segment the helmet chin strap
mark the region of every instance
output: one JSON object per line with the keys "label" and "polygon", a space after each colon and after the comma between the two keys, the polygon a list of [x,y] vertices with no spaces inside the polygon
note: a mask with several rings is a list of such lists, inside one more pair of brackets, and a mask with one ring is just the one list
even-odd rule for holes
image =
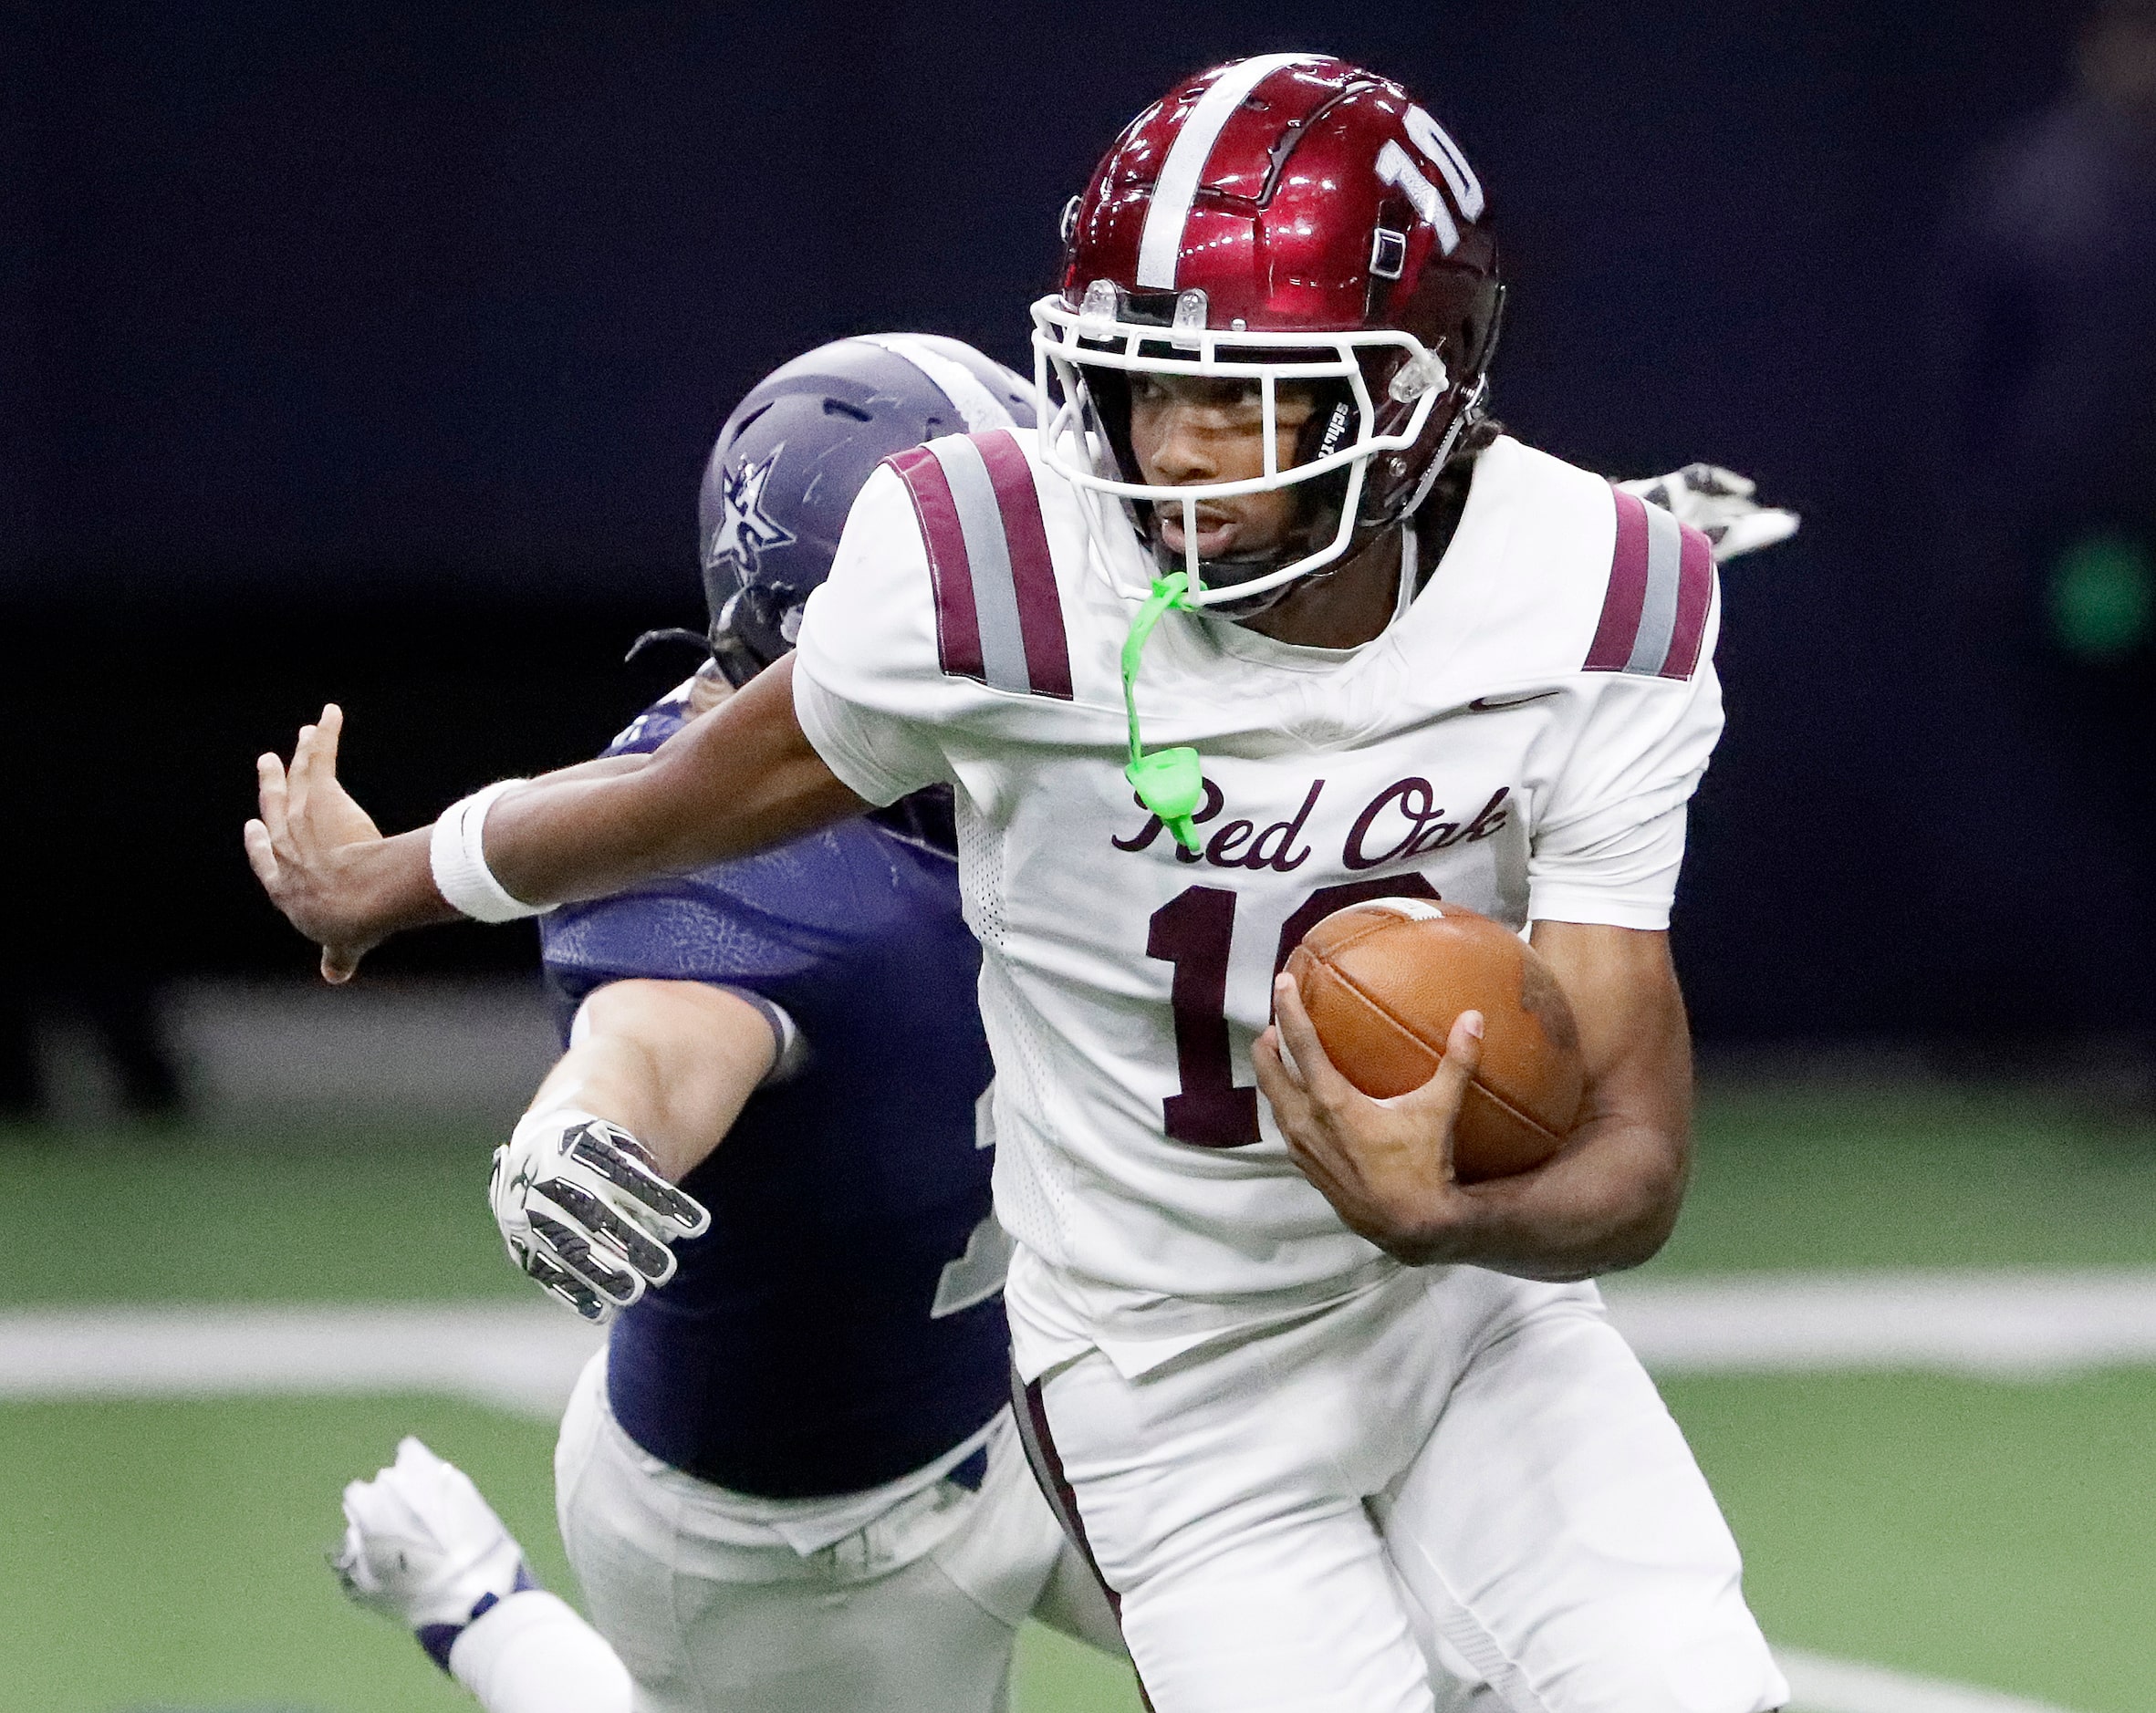
{"label": "helmet chin strap", "polygon": [[[1309,554],[1317,540],[1337,529],[1337,513],[1333,525],[1297,524],[1296,544],[1261,556],[1194,561],[1200,587],[1209,592],[1226,592],[1242,582],[1254,580]],[[1328,580],[1354,557],[1358,549],[1353,545],[1331,562],[1249,597],[1249,606],[1233,599],[1210,603],[1205,609],[1216,617],[1240,620],[1266,612],[1303,583]],[[1182,576],[1188,589],[1190,560],[1168,548],[1160,534],[1159,508],[1156,504],[1145,536],[1158,571],[1154,585],[1156,591],[1169,574]],[[1186,533],[1195,535],[1186,519]]]}
{"label": "helmet chin strap", "polygon": [[[1276,557],[1259,560],[1201,560],[1198,565],[1203,587],[1213,592],[1231,591],[1239,582],[1249,581],[1274,569],[1283,561]],[[1248,606],[1232,598],[1213,602],[1204,609],[1215,617],[1234,619],[1253,617],[1273,607],[1301,582],[1328,576],[1338,565],[1311,572],[1246,598]],[[1153,586],[1157,592],[1167,576],[1182,579],[1182,587],[1188,589],[1188,572],[1181,566],[1172,571],[1161,566]],[[1155,564],[1160,566],[1166,551],[1161,548],[1155,537]],[[1200,610],[1185,603],[1178,602],[1191,610]]]}
{"label": "helmet chin strap", "polygon": [[1481,415],[1489,387],[1486,371],[1478,379],[1473,391],[1454,417],[1436,452],[1430,461],[1410,501],[1401,513],[1401,519],[1411,518],[1425,502],[1450,459],[1462,435]]}

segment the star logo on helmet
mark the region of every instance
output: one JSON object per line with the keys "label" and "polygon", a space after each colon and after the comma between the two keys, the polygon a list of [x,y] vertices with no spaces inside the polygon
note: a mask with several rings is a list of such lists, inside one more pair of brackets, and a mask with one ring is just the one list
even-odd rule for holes
{"label": "star logo on helmet", "polygon": [[763,506],[763,493],[775,463],[783,450],[783,441],[763,459],[725,472],[723,478],[723,518],[713,530],[704,555],[707,566],[731,556],[745,582],[755,576],[761,555],[794,543],[797,536],[768,515]]}

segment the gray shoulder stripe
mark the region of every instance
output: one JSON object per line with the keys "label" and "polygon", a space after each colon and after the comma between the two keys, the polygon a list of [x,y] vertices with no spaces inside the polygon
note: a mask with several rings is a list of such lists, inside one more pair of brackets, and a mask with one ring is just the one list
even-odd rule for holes
{"label": "gray shoulder stripe", "polygon": [[1683,536],[1675,516],[1657,505],[1645,506],[1648,535],[1647,576],[1639,628],[1624,671],[1648,675],[1659,674],[1666,661],[1676,624]]}

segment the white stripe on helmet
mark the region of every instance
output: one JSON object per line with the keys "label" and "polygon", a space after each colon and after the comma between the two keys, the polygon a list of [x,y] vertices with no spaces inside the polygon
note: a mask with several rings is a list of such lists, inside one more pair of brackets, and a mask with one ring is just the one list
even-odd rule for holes
{"label": "white stripe on helmet", "polygon": [[943,393],[963,417],[968,434],[1017,426],[1008,409],[965,365],[932,348],[924,340],[901,335],[859,336],[911,363]]}
{"label": "white stripe on helmet", "polygon": [[1284,67],[1318,62],[1323,57],[1306,53],[1281,53],[1245,59],[1227,67],[1193,106],[1170,148],[1154,187],[1141,236],[1135,284],[1142,289],[1173,289],[1185,223],[1213,146],[1233,115],[1263,80]]}

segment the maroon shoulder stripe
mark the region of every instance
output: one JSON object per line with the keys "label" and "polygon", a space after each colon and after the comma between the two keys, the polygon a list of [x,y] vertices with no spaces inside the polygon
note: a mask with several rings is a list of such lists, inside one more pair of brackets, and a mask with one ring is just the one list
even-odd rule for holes
{"label": "maroon shoulder stripe", "polygon": [[1615,549],[1599,623],[1583,669],[1589,671],[1622,671],[1629,661],[1638,631],[1647,585],[1648,559],[1648,525],[1643,501],[1612,487],[1616,511]]}
{"label": "maroon shoulder stripe", "polygon": [[1031,693],[1065,701],[1074,698],[1066,631],[1051,555],[1033,473],[1022,451],[1009,431],[997,430],[972,435],[990,480],[1003,524]]}
{"label": "maroon shoulder stripe", "polygon": [[886,460],[908,487],[929,559],[936,611],[940,662],[945,674],[971,678],[1000,691],[1073,700],[1069,654],[1053,562],[1034,478],[1022,450],[1006,431],[990,431],[976,435],[944,437]]}
{"label": "maroon shoulder stripe", "polygon": [[966,541],[952,491],[940,461],[924,447],[915,447],[885,460],[907,488],[926,549],[933,592],[940,663],[944,674],[986,680]]}
{"label": "maroon shoulder stripe", "polygon": [[1677,610],[1667,655],[1659,671],[1661,677],[1682,680],[1691,678],[1697,669],[1712,600],[1714,578],[1712,545],[1703,533],[1689,525],[1681,525],[1682,545]]}
{"label": "maroon shoulder stripe", "polygon": [[1701,532],[1679,523],[1670,512],[1612,488],[1616,525],[1612,561],[1600,618],[1582,670],[1684,680],[1696,671],[1712,601],[1713,572],[1711,545]]}

